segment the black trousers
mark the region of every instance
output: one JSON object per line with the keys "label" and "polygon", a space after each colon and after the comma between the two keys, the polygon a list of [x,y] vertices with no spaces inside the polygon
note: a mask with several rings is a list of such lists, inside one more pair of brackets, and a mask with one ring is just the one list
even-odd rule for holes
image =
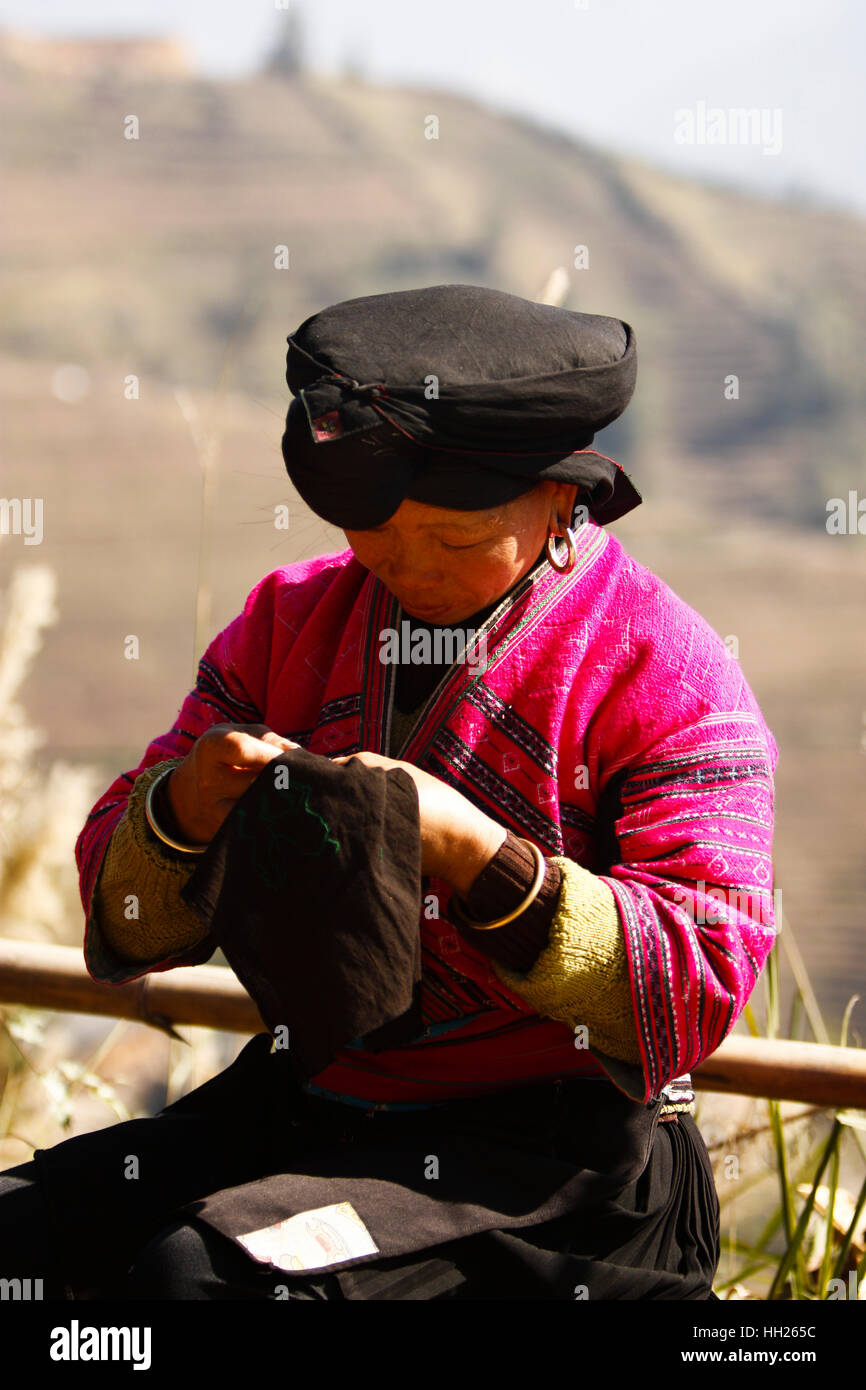
{"label": "black trousers", "polygon": [[198,1199],[284,1171],[303,1172],[304,1153],[320,1153],[344,1142],[386,1147],[391,1134],[423,1133],[426,1143],[443,1113],[483,1115],[489,1130],[511,1146],[578,1162],[588,1128],[584,1104],[587,1082],[550,1083],[418,1112],[370,1112],[299,1094],[297,1087],[273,1085],[280,1068],[268,1034],[251,1039],[230,1068],[151,1118],[120,1123],[35,1152],[33,1161],[0,1174],[0,1278],[43,1278],[45,1298],[215,1299],[560,1299],[582,1297],[625,1299],[709,1299],[720,1255],[719,1208],[708,1153],[690,1116],[657,1125],[645,1168],[596,1214],[577,1222],[560,1220],[515,1232],[493,1230],[352,1270],[350,1280],[333,1271],[287,1280],[271,1267],[257,1263],[234,1241],[183,1209]]}

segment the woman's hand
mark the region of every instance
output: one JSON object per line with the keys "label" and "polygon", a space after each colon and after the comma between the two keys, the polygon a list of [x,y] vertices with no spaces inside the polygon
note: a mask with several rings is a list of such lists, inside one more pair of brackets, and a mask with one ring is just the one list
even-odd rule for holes
{"label": "woman's hand", "polygon": [[[284,752],[302,746],[261,725],[221,723],[213,726],[198,738],[183,762],[166,778],[165,793],[179,836],[192,845],[209,843],[237,802],[266,765]],[[441,877],[465,898],[479,873],[486,867],[506,838],[506,831],[452,787],[410,763],[366,751],[330,760],[341,765],[354,756],[370,767],[402,768],[415,782],[418,793],[423,873]]]}
{"label": "woman's hand", "polygon": [[221,723],[213,726],[198,738],[183,762],[166,778],[165,789],[168,802],[178,830],[188,844],[205,844],[213,838],[239,799],[267,764],[287,750],[301,747],[262,725]]}
{"label": "woman's hand", "polygon": [[506,830],[472,804],[459,792],[434,776],[407,762],[365,751],[331,759],[334,763],[344,764],[354,757],[370,767],[381,767],[387,770],[402,769],[414,779],[418,791],[422,858],[421,873],[435,875],[444,879],[465,899],[474,881],[494,856],[506,838]]}

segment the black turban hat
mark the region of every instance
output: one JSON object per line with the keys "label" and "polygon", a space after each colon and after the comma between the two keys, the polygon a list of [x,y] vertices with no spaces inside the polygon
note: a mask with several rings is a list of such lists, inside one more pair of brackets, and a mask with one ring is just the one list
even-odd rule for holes
{"label": "black turban hat", "polygon": [[578,484],[591,516],[600,523],[612,521],[639,505],[642,498],[618,463],[588,449],[596,433],[626,410],[637,378],[634,329],[616,318],[574,312],[482,287],[452,284],[360,297],[339,303],[308,317],[288,340],[286,381],[293,396],[281,444],[286,470],[299,494],[315,513],[342,529],[363,529],[384,523],[407,497],[427,504],[464,510],[488,508],[510,501],[546,479]]}

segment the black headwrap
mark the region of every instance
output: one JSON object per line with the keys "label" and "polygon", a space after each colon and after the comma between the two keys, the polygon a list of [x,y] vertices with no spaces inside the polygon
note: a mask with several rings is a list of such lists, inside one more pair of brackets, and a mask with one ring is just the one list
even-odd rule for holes
{"label": "black headwrap", "polygon": [[625,411],[637,379],[634,329],[618,319],[569,311],[492,289],[456,284],[361,297],[339,303],[309,317],[288,340],[286,380],[293,395],[281,444],[285,465],[294,486],[314,512],[343,529],[363,529],[384,523],[407,498],[437,506],[469,510],[493,507],[521,495],[546,479],[578,484],[591,516],[598,522],[612,521],[641,503],[640,495],[619,464],[587,448],[597,432]]}

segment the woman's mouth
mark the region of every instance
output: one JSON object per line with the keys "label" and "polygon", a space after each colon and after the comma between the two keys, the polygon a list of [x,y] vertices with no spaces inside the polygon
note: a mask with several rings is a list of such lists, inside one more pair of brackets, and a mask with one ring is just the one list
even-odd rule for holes
{"label": "woman's mouth", "polygon": [[436,607],[423,607],[410,604],[403,604],[404,609],[412,615],[425,620],[434,618],[448,612],[448,605],[440,605]]}

